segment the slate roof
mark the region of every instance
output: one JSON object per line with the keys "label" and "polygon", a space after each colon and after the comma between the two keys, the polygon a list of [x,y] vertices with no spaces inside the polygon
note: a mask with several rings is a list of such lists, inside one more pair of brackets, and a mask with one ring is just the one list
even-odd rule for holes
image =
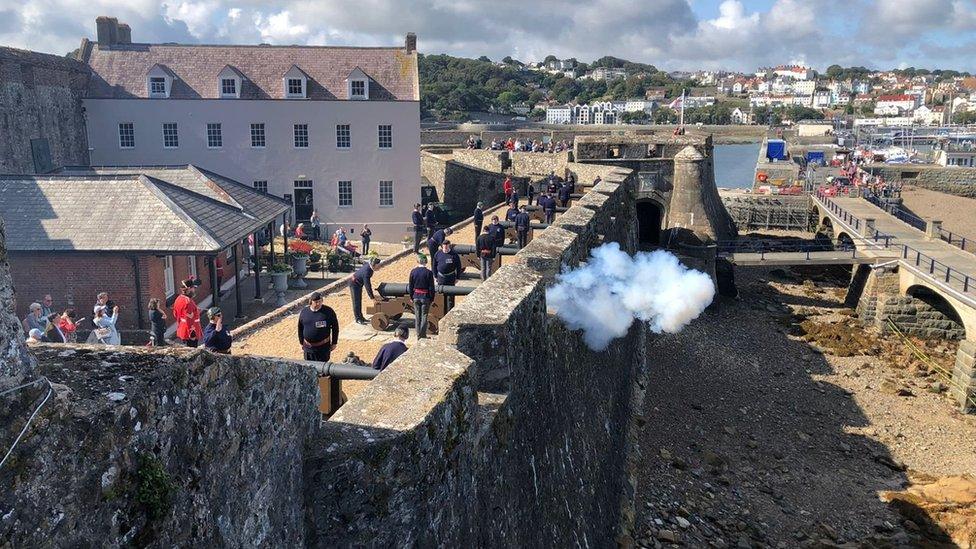
{"label": "slate roof", "polygon": [[252,231],[265,225],[290,207],[285,201],[249,188],[235,181],[189,165],[170,167],[119,167],[63,168],[54,174],[33,176],[29,175],[0,176],[0,216],[5,221],[8,249],[14,251],[100,251],[166,253],[215,253],[245,238]]}
{"label": "slate roof", "polygon": [[244,75],[239,99],[285,99],[283,77],[294,65],[308,75],[307,98],[313,100],[348,100],[346,78],[358,66],[370,77],[369,100],[419,101],[419,83],[416,51],[408,53],[404,47],[375,48],[319,46],[120,44],[105,46],[94,44],[84,55],[83,61],[89,64],[93,72],[88,91],[88,98],[148,98],[146,74],[156,64],[165,66],[175,74],[169,98],[182,99],[219,99],[218,74],[229,64]]}

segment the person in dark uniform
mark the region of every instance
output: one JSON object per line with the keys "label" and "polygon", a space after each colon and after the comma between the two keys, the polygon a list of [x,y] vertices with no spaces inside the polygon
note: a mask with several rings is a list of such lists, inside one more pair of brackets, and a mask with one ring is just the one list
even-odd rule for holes
{"label": "person in dark uniform", "polygon": [[233,339],[227,326],[223,323],[222,312],[219,307],[211,307],[207,312],[209,323],[205,329],[204,327],[203,343],[206,349],[219,354],[230,354]]}
{"label": "person in dark uniform", "polygon": [[440,247],[447,237],[454,233],[450,227],[436,231],[427,241],[427,245],[430,257],[433,259]]}
{"label": "person in dark uniform", "polygon": [[518,215],[519,211],[517,204],[511,204],[506,213],[506,220],[514,223],[515,217]]}
{"label": "person in dark uniform", "polygon": [[476,240],[481,233],[484,221],[483,204],[482,202],[478,202],[475,209],[473,216],[474,232]]}
{"label": "person in dark uniform", "polygon": [[568,184],[561,186],[558,192],[559,199],[562,207],[567,207],[569,203],[571,196],[571,188]]}
{"label": "person in dark uniform", "polygon": [[368,258],[362,266],[351,275],[349,279],[349,286],[351,294],[353,311],[356,322],[360,324],[366,324],[367,322],[362,313],[362,294],[364,287],[368,296],[371,300],[375,300],[371,282],[371,277],[374,271],[374,266],[379,263],[379,258]]}
{"label": "person in dark uniform", "polygon": [[434,204],[427,205],[427,210],[425,216],[425,222],[427,233],[427,238],[430,238],[433,234],[436,228],[436,214]]}
{"label": "person in dark uniform", "polygon": [[491,225],[484,227],[484,232],[478,236],[476,244],[476,249],[481,261],[481,280],[487,280],[491,273],[491,268],[497,252],[497,244],[494,237],[491,233]]}
{"label": "person in dark uniform", "polygon": [[500,225],[498,216],[494,215],[492,218],[492,223],[488,225],[489,232],[494,242],[497,252],[497,247],[505,245],[505,229]]}
{"label": "person in dark uniform", "polygon": [[556,206],[556,202],[554,198],[547,193],[546,193],[539,199],[539,205],[542,206],[545,216],[545,221],[548,225],[553,222],[555,216]]}
{"label": "person in dark uniform", "polygon": [[362,255],[368,255],[370,251],[370,247],[371,239],[372,232],[368,225],[364,225],[361,231]]}
{"label": "person in dark uniform", "polygon": [[527,202],[529,206],[533,205],[533,201],[535,194],[535,188],[532,182],[530,180],[527,185]]}
{"label": "person in dark uniform", "polygon": [[[453,251],[450,240],[445,240],[441,246],[441,250],[437,252],[434,258],[433,265],[437,284],[443,286],[454,286],[464,270],[459,255]],[[449,310],[454,306],[454,296],[445,296],[445,306]]]}
{"label": "person in dark uniform", "polygon": [[407,327],[403,326],[398,326],[394,332],[395,340],[383,345],[375,357],[371,365],[373,369],[382,371],[397,358],[407,351],[407,347],[405,343],[409,333]]}
{"label": "person in dark uniform", "polygon": [[418,265],[410,272],[408,280],[408,292],[413,302],[415,321],[415,327],[418,339],[426,339],[428,313],[435,294],[435,278],[433,272],[426,267],[428,259],[424,254],[417,254]]}
{"label": "person in dark uniform", "polygon": [[298,320],[298,339],[304,351],[304,360],[325,362],[329,361],[331,352],[337,345],[339,334],[339,326],[335,311],[331,308],[324,305],[320,292],[313,292],[310,297],[310,304],[300,312]]}
{"label": "person in dark uniform", "polygon": [[527,243],[527,238],[530,227],[530,218],[525,206],[523,205],[514,220],[517,236],[518,245],[519,249],[523,248]]}
{"label": "person in dark uniform", "polygon": [[412,213],[412,220],[414,232],[414,253],[418,252],[422,236],[424,233],[424,218],[421,212],[421,204],[415,204],[414,210]]}
{"label": "person in dark uniform", "polygon": [[518,189],[513,188],[513,190],[509,199],[509,203],[517,207],[520,196],[517,190]]}

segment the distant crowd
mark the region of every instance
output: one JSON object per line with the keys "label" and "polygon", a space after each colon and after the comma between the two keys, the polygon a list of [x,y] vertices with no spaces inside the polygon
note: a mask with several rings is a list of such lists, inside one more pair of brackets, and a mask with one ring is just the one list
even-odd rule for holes
{"label": "distant crowd", "polygon": [[[489,150],[501,151],[506,150],[516,152],[556,153],[565,151],[572,148],[571,144],[566,140],[545,142],[540,139],[525,139],[509,137],[507,140],[493,139],[487,148]],[[470,136],[465,143],[466,148],[475,150],[484,148],[482,140],[474,136]]]}
{"label": "distant crowd", "polygon": [[[370,253],[370,248],[372,232],[368,224],[364,224],[360,234],[360,238],[362,245],[362,250],[350,242],[346,227],[338,227],[329,238],[329,244],[332,249],[340,253],[345,253],[353,256],[366,255]],[[290,223],[286,222],[280,225],[278,230],[279,236],[312,241],[323,241],[321,218],[316,209],[310,216],[308,229],[304,222],[298,223],[296,227],[292,228]],[[353,228],[349,227],[348,232],[354,232]]]}

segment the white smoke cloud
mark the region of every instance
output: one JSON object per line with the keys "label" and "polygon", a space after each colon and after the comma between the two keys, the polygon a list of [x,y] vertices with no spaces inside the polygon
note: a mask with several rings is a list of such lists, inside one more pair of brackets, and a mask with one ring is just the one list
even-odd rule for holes
{"label": "white smoke cloud", "polygon": [[633,257],[622,251],[617,243],[607,243],[592,251],[590,260],[586,264],[558,276],[556,284],[547,290],[547,302],[556,309],[556,313],[571,330],[584,330],[584,341],[591,350],[604,351],[613,339],[625,335],[635,320],[647,322],[651,330],[657,333],[675,333],[700,315],[712,301],[715,292],[712,280],[705,273],[687,268],[671,253],[661,250],[650,252],[639,252]]}

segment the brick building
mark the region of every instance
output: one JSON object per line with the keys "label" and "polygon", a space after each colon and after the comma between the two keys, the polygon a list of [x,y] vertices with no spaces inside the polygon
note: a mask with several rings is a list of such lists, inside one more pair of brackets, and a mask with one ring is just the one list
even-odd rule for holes
{"label": "brick building", "polygon": [[9,261],[18,299],[14,307],[19,317],[25,316],[30,303],[49,293],[57,310],[74,306],[82,317],[90,318],[97,293],[106,290],[121,309],[118,327],[124,331],[148,327],[146,305],[151,297],[165,299],[177,290],[180,280],[193,276],[203,281],[196,297],[203,307],[220,300],[214,293],[217,256],[224,265],[224,287],[235,282],[235,275],[248,271],[248,236],[266,229],[289,210],[288,202],[193,165],[138,168],[120,167],[63,168],[50,175],[0,176],[0,215],[5,221]]}

